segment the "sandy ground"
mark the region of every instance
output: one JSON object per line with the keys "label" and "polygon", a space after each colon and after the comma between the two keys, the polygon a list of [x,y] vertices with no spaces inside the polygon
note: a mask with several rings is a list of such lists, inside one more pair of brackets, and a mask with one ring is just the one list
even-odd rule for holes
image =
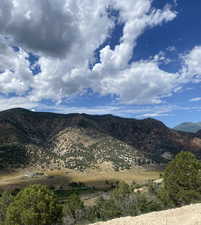
{"label": "sandy ground", "polygon": [[135,217],[126,217],[112,220],[107,222],[101,222],[93,224],[95,225],[201,225],[201,204],[195,204],[193,205],[186,206],[179,208],[173,209],[157,212],[155,212]]}

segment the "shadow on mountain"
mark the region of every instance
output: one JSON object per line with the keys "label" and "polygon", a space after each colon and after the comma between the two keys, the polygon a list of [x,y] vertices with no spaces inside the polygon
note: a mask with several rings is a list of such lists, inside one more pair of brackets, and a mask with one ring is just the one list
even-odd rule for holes
{"label": "shadow on mountain", "polygon": [[29,162],[29,157],[23,145],[13,144],[2,144],[4,145],[0,145],[0,169],[17,168],[24,166],[26,166]]}

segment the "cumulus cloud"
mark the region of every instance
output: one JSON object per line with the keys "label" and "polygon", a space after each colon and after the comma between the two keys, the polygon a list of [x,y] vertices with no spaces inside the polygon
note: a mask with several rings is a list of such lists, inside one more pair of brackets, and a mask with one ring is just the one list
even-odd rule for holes
{"label": "cumulus cloud", "polygon": [[196,82],[200,82],[201,80],[201,46],[196,46],[187,54],[183,57],[184,59],[184,64],[183,73],[187,79],[191,79],[194,78],[193,81]]}
{"label": "cumulus cloud", "polygon": [[39,104],[35,102],[32,102],[28,99],[30,98],[24,97],[18,97],[16,96],[11,98],[11,97],[0,96],[0,111],[6,110],[12,108],[22,108],[31,109],[39,106]]}
{"label": "cumulus cloud", "polygon": [[[168,5],[163,9],[156,9],[152,7],[152,1],[148,0],[108,0],[96,0],[92,1],[84,0],[56,0],[52,1],[48,0],[2,0],[0,7],[0,33],[6,43],[0,39],[1,47],[4,52],[0,56],[2,59],[2,64],[0,61],[0,92],[5,94],[12,93],[19,95],[26,94],[32,102],[44,99],[50,99],[60,102],[64,99],[75,95],[82,92],[88,88],[103,95],[112,94],[118,98],[120,102],[128,104],[154,104],[161,103],[161,99],[172,94],[178,85],[178,74],[167,73],[159,68],[159,61],[151,59],[146,61],[136,62],[129,64],[131,58],[139,37],[145,30],[164,23],[171,21],[176,17],[176,13]],[[96,63],[92,69],[89,68],[89,63],[93,61],[94,53],[106,39],[110,37],[111,32],[115,25],[114,18],[108,15],[108,8],[113,9],[119,12],[119,16],[118,21],[124,25],[122,37],[119,44],[113,49],[108,45],[104,46],[100,51],[100,62]],[[27,59],[27,56],[30,51],[40,56],[38,63],[41,69],[39,74],[32,76]],[[11,45],[16,45],[20,47],[20,52],[13,51]]]}
{"label": "cumulus cloud", "polygon": [[64,1],[60,0],[48,1],[50,0],[28,0],[30,1],[22,0],[7,0],[6,2],[3,0],[3,6],[1,3],[2,16],[1,21],[0,32],[7,35],[10,35],[13,39],[24,47],[30,49],[34,51],[38,51],[49,55],[62,57],[65,54],[70,50],[79,35],[79,31],[76,23],[76,19],[73,18],[70,11],[68,11]]}
{"label": "cumulus cloud", "polygon": [[178,85],[176,81],[177,76],[174,74],[168,73],[159,69],[158,65],[152,61],[143,61],[134,63],[128,68],[122,71],[116,71],[115,78],[109,74],[102,79],[101,82],[102,85],[98,86],[102,94],[107,94],[112,93],[118,95],[120,99],[123,103],[134,104],[156,104],[161,103],[161,98],[170,95],[175,87]]}
{"label": "cumulus cloud", "polygon": [[8,94],[13,92],[14,93],[19,94],[19,95],[24,93],[29,89],[30,85],[33,81],[33,77],[31,72],[29,69],[29,64],[27,60],[26,61],[27,54],[23,51],[15,52],[13,48],[7,45],[5,40],[3,40],[1,36],[0,39],[0,92],[3,93]]}

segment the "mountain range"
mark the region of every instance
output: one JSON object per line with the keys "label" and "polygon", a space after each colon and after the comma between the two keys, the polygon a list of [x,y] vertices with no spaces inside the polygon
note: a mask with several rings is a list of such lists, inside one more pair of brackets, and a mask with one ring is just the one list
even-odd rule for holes
{"label": "mountain range", "polygon": [[33,112],[25,109],[17,108],[0,112],[0,168],[7,168],[31,167],[57,169],[62,168],[67,168],[79,170],[84,170],[88,167],[94,168],[98,165],[105,162],[110,162],[115,170],[126,169],[133,167],[144,167],[166,163],[176,154],[181,151],[191,151],[201,158],[201,131],[195,134],[177,131],[166,127],[162,122],[149,118],[142,120],[123,118],[111,115],[104,115],[100,116],[96,115],[78,114],[59,114],[43,112]]}
{"label": "mountain range", "polygon": [[184,122],[186,123],[182,123],[176,126],[174,129],[179,131],[190,132],[195,133],[199,131],[200,129],[201,131],[201,122],[194,123],[192,122]]}

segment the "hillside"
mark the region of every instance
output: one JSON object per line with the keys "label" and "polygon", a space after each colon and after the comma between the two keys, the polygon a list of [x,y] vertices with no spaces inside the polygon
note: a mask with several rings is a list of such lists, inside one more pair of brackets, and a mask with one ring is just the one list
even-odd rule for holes
{"label": "hillside", "polygon": [[93,167],[104,162],[111,162],[115,170],[133,167],[154,165],[167,162],[177,153],[182,150],[192,151],[201,157],[201,141],[200,136],[188,133],[178,132],[168,128],[161,122],[153,119],[138,120],[122,118],[110,115],[95,116],[84,114],[69,114],[65,115],[50,113],[34,112],[27,110],[18,108],[0,112],[0,165],[2,168],[15,167],[24,167],[29,166],[47,168],[66,168],[82,170],[88,167]]}
{"label": "hillside", "polygon": [[190,122],[186,122],[181,124],[180,124],[175,127],[174,129],[179,131],[190,132],[195,133],[199,131],[200,129],[201,131],[201,122],[195,123]]}
{"label": "hillside", "polygon": [[201,219],[200,214],[201,208],[201,204],[196,204],[194,205],[186,206],[179,208],[166,210],[164,211],[150,213],[143,215],[142,215],[135,217],[128,217],[116,219],[106,222],[100,222],[93,225],[179,225],[197,225],[201,224]]}

